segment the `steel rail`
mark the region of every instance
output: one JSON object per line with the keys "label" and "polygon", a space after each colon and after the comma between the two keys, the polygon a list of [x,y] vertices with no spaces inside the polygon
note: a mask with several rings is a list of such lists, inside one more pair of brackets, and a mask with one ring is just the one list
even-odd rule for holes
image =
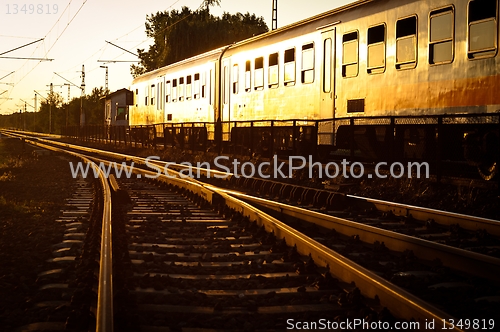
{"label": "steel rail", "polygon": [[[428,220],[431,219],[438,224],[446,226],[457,224],[464,229],[472,231],[481,230],[485,230],[492,235],[500,237],[500,221],[450,212],[385,201],[381,200],[350,195],[344,196],[356,203],[365,204],[374,207],[378,210],[384,212],[390,211],[398,216],[404,216],[411,217],[424,223]],[[89,152],[96,153],[113,158],[122,159],[147,166],[156,165],[162,167],[166,170],[165,166],[170,166],[179,170],[188,169],[188,166],[150,159],[146,162],[145,158],[122,154],[65,143],[47,140],[48,142],[65,146],[71,148]],[[213,170],[191,167],[205,176],[215,176],[229,181],[234,174]],[[46,141],[38,137],[38,140]],[[167,171],[173,171],[169,167]]]}
{"label": "steel rail", "polygon": [[[416,318],[422,321],[426,319],[438,319],[446,321],[452,317],[429,304],[417,298],[338,254],[313,240],[304,236],[281,222],[233,196],[229,195],[227,190],[223,190],[200,182],[193,179],[186,179],[174,178],[176,172],[169,169],[169,176],[139,169],[134,168],[134,173],[147,173],[153,178],[185,188],[195,192],[210,201],[221,200],[229,207],[233,208],[260,224],[265,226],[267,231],[272,231],[277,237],[285,237],[288,245],[297,245],[298,253],[306,254],[310,253],[317,264],[321,266],[328,266],[333,274],[343,280],[349,282],[354,281],[363,294],[370,296],[377,296],[383,305],[389,306],[393,312],[402,317],[408,319]],[[146,159],[115,153],[102,151],[102,154],[114,158],[129,160],[144,164]],[[74,145],[50,141],[48,142],[74,148],[81,148]],[[344,219],[328,216],[337,219],[337,225],[346,224]],[[94,149],[82,148],[89,152],[101,154]],[[278,211],[283,212],[283,203]],[[314,215],[316,212],[305,210]],[[388,233],[394,233],[389,231],[382,231]],[[369,226],[363,225],[368,228],[374,228]],[[294,209],[301,209],[294,207],[290,207]],[[404,243],[407,249],[407,242]],[[246,195],[240,193],[236,195]]]}
{"label": "steel rail", "polygon": [[[113,286],[112,281],[113,277],[112,270],[112,246],[111,193],[109,184],[103,171],[88,157],[75,152],[56,147],[29,139],[25,139],[26,143],[57,152],[65,153],[81,159],[86,163],[90,163],[92,167],[99,175],[99,181],[102,187],[103,193],[103,208],[102,223],[101,242],[100,261],[98,295],[96,317],[96,332],[113,332]],[[4,132],[5,135],[19,139],[20,135],[13,135]]]}
{"label": "steel rail", "polygon": [[437,258],[446,266],[459,271],[496,281],[500,281],[500,259],[493,257],[457,248],[387,230],[310,210],[245,194],[234,191],[226,191],[226,193],[257,205],[265,207],[277,212],[309,222],[328,229],[335,229],[335,231],[348,237],[358,236],[361,241],[366,243],[383,242],[386,247],[391,250],[401,252],[405,250],[412,250],[416,257],[424,260],[431,261]]}
{"label": "steel rail", "polygon": [[[348,283],[354,282],[363,294],[370,297],[379,299],[381,305],[386,306],[397,316],[410,320],[414,319],[422,324],[427,321],[433,319],[447,322],[454,318],[433,306],[373,273],[314,240],[302,234],[298,231],[241,200],[226,193],[219,191],[227,206],[232,208],[255,221],[260,225],[265,227],[268,232],[272,232],[277,238],[284,238],[288,246],[296,246],[299,253],[303,255],[311,255],[315,263],[319,266],[328,268],[331,274]],[[458,328],[447,324],[447,329],[461,331]]]}
{"label": "steel rail", "polygon": [[[466,215],[450,212],[386,201],[352,195],[344,195],[348,199],[375,207],[378,210],[384,212],[390,211],[398,216],[410,216],[417,220],[425,222],[430,219],[434,220],[438,224],[448,226],[455,224],[459,224],[462,228],[473,231],[480,230],[485,230],[492,235],[500,237],[500,221],[496,220]],[[148,166],[155,164],[166,169],[165,166],[171,166],[180,170],[189,168],[189,166],[151,159],[146,164],[146,158],[139,157],[90,148],[80,146],[56,141],[46,140],[48,142],[65,146],[71,148],[99,154],[113,158],[121,159]],[[229,180],[233,177],[233,174],[215,170],[208,170],[203,168],[191,167],[204,176],[215,176],[222,179]],[[173,170],[169,168],[168,171]],[[42,140],[41,138],[36,138]]]}
{"label": "steel rail", "polygon": [[484,218],[433,209],[420,207],[398,203],[389,202],[381,200],[350,195],[346,195],[346,198],[354,200],[363,204],[367,204],[376,208],[377,210],[385,212],[391,212],[397,216],[402,216],[411,217],[417,220],[424,222],[431,219],[438,224],[448,226],[456,224],[465,229],[472,231],[481,230],[485,230],[490,234],[500,237],[500,221],[498,220]]}
{"label": "steel rail", "polygon": [[[453,317],[391,283],[312,239],[306,236],[280,221],[245,202],[226,193],[226,191],[190,178],[182,178],[180,173],[172,171],[167,175],[157,176],[157,172],[134,168],[133,173],[138,174],[186,189],[206,199],[213,204],[218,204],[222,203],[248,217],[271,232],[278,238],[284,238],[289,246],[296,245],[299,253],[306,256],[310,254],[318,266],[328,268],[330,273],[346,283],[354,283],[364,295],[373,298],[377,297],[381,305],[389,307],[392,313],[399,317],[409,320],[415,319],[422,324],[431,319],[448,322],[453,321]],[[446,325],[449,330],[461,331],[459,328]],[[111,162],[105,160],[92,157],[93,161]]]}

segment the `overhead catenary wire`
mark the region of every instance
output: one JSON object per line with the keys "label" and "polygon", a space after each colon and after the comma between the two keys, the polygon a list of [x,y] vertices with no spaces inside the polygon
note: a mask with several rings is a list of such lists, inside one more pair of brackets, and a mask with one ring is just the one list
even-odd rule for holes
{"label": "overhead catenary wire", "polygon": [[[87,2],[89,0],[84,0],[77,11],[69,21],[64,28],[59,34],[53,43],[45,53],[46,58],[48,54],[57,43],[69,26],[80,12],[83,7]],[[47,34],[45,35],[43,39],[46,39],[47,37],[54,29],[58,24],[67,10],[69,15],[68,9],[70,6],[73,0],[70,0],[68,4],[59,17],[55,24],[51,28]],[[9,93],[9,98],[16,85],[23,81],[42,61],[41,60],[36,64],[23,76],[15,83],[13,88]],[[31,55],[33,56],[36,51],[38,50],[39,46],[33,51]],[[18,71],[19,71],[28,63],[25,62]],[[2,106],[5,101],[0,104]],[[42,44],[45,46],[45,43]]]}

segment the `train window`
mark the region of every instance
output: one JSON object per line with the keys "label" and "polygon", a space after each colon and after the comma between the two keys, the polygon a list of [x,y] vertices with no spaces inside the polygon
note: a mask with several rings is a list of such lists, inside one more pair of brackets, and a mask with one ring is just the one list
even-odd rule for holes
{"label": "train window", "polygon": [[328,38],[324,40],[324,44],[323,51],[324,49],[323,60],[323,92],[328,93],[331,91],[332,69],[332,38]]}
{"label": "train window", "polygon": [[254,89],[257,90],[263,90],[264,84],[264,76],[263,61],[263,57],[255,58],[254,84]]}
{"label": "train window", "polygon": [[452,7],[446,7],[446,8],[433,11],[430,12],[429,53],[429,64],[439,64],[450,63],[453,61],[454,49],[454,12]]}
{"label": "train window", "polygon": [[151,95],[150,99],[151,101],[151,105],[155,105],[155,85],[153,85],[155,84],[151,85],[151,91],[150,89]]}
{"label": "train window", "polygon": [[201,81],[201,97],[204,98],[206,97],[206,73],[204,72],[202,72]]}
{"label": "train window", "polygon": [[295,66],[295,48],[293,48],[285,51],[284,62],[284,78],[285,86],[294,85],[295,83],[295,75],[296,71]]}
{"label": "train window", "polygon": [[223,68],[223,80],[222,85],[223,85],[222,89],[223,97],[224,104],[228,104],[229,102],[230,85],[229,80],[229,70],[227,65],[226,64]]}
{"label": "train window", "polygon": [[145,88],[145,106],[148,106],[149,102],[149,86],[148,84]]}
{"label": "train window", "polygon": [[468,55],[469,59],[495,56],[497,51],[497,0],[475,0],[469,2],[468,15]]}
{"label": "train window", "polygon": [[314,80],[314,43],[310,43],[302,46],[302,56],[301,79],[301,83],[312,83]]}
{"label": "train window", "polygon": [[371,27],[368,30],[367,36],[368,40],[367,45],[367,72],[370,74],[383,73],[385,70],[386,46],[386,28],[385,23],[377,26]]}
{"label": "train window", "polygon": [[189,74],[186,78],[186,100],[188,100],[192,98],[192,76],[190,75]]}
{"label": "train window", "polygon": [[177,94],[178,90],[177,79],[173,79],[172,84],[172,101],[175,102],[177,101]]}
{"label": "train window", "polygon": [[205,72],[204,74],[202,82],[207,85],[206,91],[207,89],[207,94],[209,101],[209,105],[213,105],[213,101],[214,97],[212,93],[213,82],[212,77],[213,79],[213,70],[211,69],[206,73],[208,74],[208,78],[205,78]]}
{"label": "train window", "polygon": [[401,19],[396,22],[396,69],[410,69],[416,67],[417,59],[417,39],[417,17],[415,16],[405,18]]}
{"label": "train window", "polygon": [[268,78],[268,82],[269,88],[277,88],[279,84],[279,78],[278,53],[274,53],[269,55],[269,61]]}
{"label": "train window", "polygon": [[162,103],[163,97],[162,99],[163,91],[163,82],[159,82],[157,88],[157,96],[158,100],[157,105],[157,110],[162,110],[163,108],[163,101]]}
{"label": "train window", "polygon": [[180,77],[179,79],[178,90],[178,99],[179,101],[183,101],[184,99],[184,77]]}
{"label": "train window", "polygon": [[358,76],[358,48],[359,44],[358,39],[358,32],[354,31],[343,35],[342,39],[343,43],[342,62],[342,76],[345,78]]}
{"label": "train window", "polygon": [[250,61],[246,61],[245,66],[245,90],[246,92],[250,92],[251,90],[251,63]]}
{"label": "train window", "polygon": [[165,93],[166,97],[165,99],[166,103],[170,103],[171,101],[171,81],[166,81],[165,89]]}
{"label": "train window", "polygon": [[167,121],[172,121],[172,114],[167,114]]}
{"label": "train window", "polygon": [[200,97],[200,74],[198,73],[197,72],[194,76],[194,99],[199,99]]}
{"label": "train window", "polygon": [[239,68],[238,64],[235,64],[233,67],[233,79],[232,90],[233,94],[237,94],[239,89]]}

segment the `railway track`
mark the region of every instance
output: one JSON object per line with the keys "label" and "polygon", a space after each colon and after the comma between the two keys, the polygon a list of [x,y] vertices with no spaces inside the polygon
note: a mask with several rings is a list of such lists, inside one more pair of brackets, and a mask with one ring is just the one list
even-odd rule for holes
{"label": "railway track", "polygon": [[[107,263],[112,261],[105,259],[106,254],[99,248],[107,243],[105,236],[101,237],[103,232],[110,223],[109,213],[110,203],[110,193],[108,185],[103,173],[93,164],[100,177],[94,180],[79,177],[75,180],[76,188],[72,196],[66,200],[58,218],[54,222],[59,223],[65,228],[63,240],[59,243],[53,245],[51,251],[52,258],[38,264],[46,270],[38,273],[36,280],[37,292],[25,302],[25,316],[16,322],[24,324],[14,331],[49,331],[70,330],[75,331],[92,330],[109,324],[108,316],[112,319],[112,308],[101,293],[109,292],[111,288],[111,273],[106,272]],[[92,162],[82,155],[43,144],[36,144],[40,147],[58,152],[63,152],[86,162]],[[99,289],[98,294],[93,291]]]}
{"label": "railway track", "polygon": [[[336,282],[325,269],[320,269],[311,261],[258,227],[252,222],[226,207],[219,206],[220,211],[215,211],[207,204],[194,195],[156,187],[146,183],[128,180],[121,183],[130,196],[132,206],[123,212],[129,243],[124,256],[129,256],[128,269],[117,272],[129,276],[124,282],[128,285],[129,297],[135,300],[135,322],[129,324],[144,331],[192,328],[246,330],[282,330],[287,328],[287,318],[296,321],[317,321],[327,319],[334,322],[337,315],[346,315],[356,306],[359,315],[351,318],[363,319],[367,314],[376,322],[387,312],[378,313],[371,308],[369,301],[363,301],[359,296],[359,290],[352,286]],[[339,305],[341,296],[347,303]]]}
{"label": "railway track", "polygon": [[[325,240],[325,233],[304,228],[315,240],[246,203],[241,203],[240,198],[250,201],[259,199],[231,192],[236,198],[216,188],[190,180],[165,178],[161,180],[181,188],[177,190],[192,197],[191,203],[174,204],[173,210],[168,200],[180,200],[165,192],[158,194],[164,201],[151,197],[149,184],[138,188],[135,181],[121,185],[130,189],[131,198],[136,201],[135,209],[124,213],[124,230],[131,233],[135,242],[121,248],[128,248],[119,254],[128,272],[119,273],[130,277],[120,281],[123,297],[137,299],[146,313],[150,309],[161,309],[160,311],[150,310],[153,314],[147,323],[156,322],[162,325],[166,317],[183,317],[182,324],[170,326],[173,330],[193,325],[193,313],[207,316],[234,313],[234,320],[215,319],[214,324],[223,324],[227,328],[241,328],[240,322],[249,329],[256,328],[253,321],[236,318],[251,312],[260,314],[269,313],[271,300],[293,298],[299,302],[307,297],[320,307],[338,307],[340,311],[343,305],[352,306],[352,298],[365,298],[373,320],[383,312],[380,307],[387,307],[396,318],[425,324],[430,321],[446,324],[445,328],[461,330],[467,327],[453,325],[461,319],[477,319],[487,329],[493,329],[491,318],[471,314],[463,317],[449,315],[379,276],[394,271],[392,280],[403,285],[417,281],[425,290],[434,289],[455,292],[475,288],[465,303],[487,303],[496,301],[494,296],[480,296],[492,290],[498,292],[496,288],[479,287],[477,279],[464,277],[466,271],[456,274],[449,272],[445,258],[435,268],[446,269],[446,273],[439,274],[434,270],[426,270],[408,254],[392,256],[370,256],[374,252],[394,251],[393,244],[379,237],[384,232],[394,237],[394,232],[386,230],[373,233],[373,225],[358,225],[357,235],[344,234],[338,229],[351,227],[354,222],[342,218],[346,212],[339,210],[340,216],[314,216],[317,220],[335,218],[337,223],[326,227],[334,230],[337,235]],[[270,278],[258,274],[260,268],[265,274],[286,273],[291,280],[300,282],[290,287],[277,287]],[[202,207],[207,208],[209,202],[213,207],[202,212],[217,218],[218,223],[211,225],[199,220],[195,212]],[[383,262],[382,266],[393,267],[379,272],[371,266],[354,263],[344,257],[354,260]],[[280,219],[308,220],[294,211],[289,214],[281,203],[279,214]],[[341,286],[332,290],[330,294],[322,294],[322,285],[331,281]],[[137,315],[136,308],[126,307],[116,311],[124,317]],[[220,252],[226,261],[218,261],[217,251],[206,256],[208,249],[229,249],[229,253]],[[363,227],[372,229],[371,240],[367,240],[358,229]],[[273,328],[282,328],[286,321],[282,311]],[[243,279],[243,286],[227,289],[231,281]],[[407,261],[406,271],[396,264],[396,256]],[[128,320],[129,327],[144,325],[142,321]],[[258,224],[255,234],[244,234],[252,228],[252,222]],[[397,215],[395,207],[385,208],[394,214],[385,216],[390,219]],[[398,246],[410,246],[411,241],[400,239]],[[176,299],[188,302],[187,308],[179,307]],[[291,265],[285,258],[289,252],[295,259]],[[262,233],[262,228],[272,232],[277,239]],[[434,301],[438,307],[451,311],[443,303]],[[222,273],[233,268],[237,271],[231,276]],[[273,257],[273,246],[280,250],[278,257]],[[170,307],[154,307],[174,300]],[[161,244],[167,234],[177,234]],[[309,278],[300,273],[316,272]],[[367,246],[361,243],[371,243],[372,250],[368,252]],[[419,269],[408,271],[414,262]],[[212,229],[213,239],[204,233]],[[341,314],[333,317],[338,322],[340,317],[348,317]],[[271,212],[274,208],[267,204],[266,208]],[[432,255],[433,248],[429,248],[427,254]],[[485,278],[493,279],[494,272]],[[285,248],[285,243],[296,249]],[[161,230],[163,236],[158,236],[157,230]],[[336,241],[345,236],[345,242]],[[257,286],[265,285],[262,292]],[[485,262],[475,262],[479,267]],[[461,316],[464,311],[454,311]],[[194,215],[194,222],[187,220]],[[170,314],[164,315],[161,310],[165,310]],[[476,257],[468,257],[473,263]],[[135,172],[146,172],[136,168]],[[337,254],[332,248],[345,255]],[[140,270],[147,267],[153,270]]]}

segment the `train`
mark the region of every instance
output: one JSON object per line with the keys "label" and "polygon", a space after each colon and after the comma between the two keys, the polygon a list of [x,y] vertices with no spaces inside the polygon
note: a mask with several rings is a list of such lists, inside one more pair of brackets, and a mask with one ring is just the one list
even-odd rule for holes
{"label": "train", "polygon": [[205,149],[208,144],[236,151],[251,151],[263,154],[313,154],[322,160],[337,152],[379,160],[413,159],[440,160],[462,160],[477,167],[484,179],[490,179],[497,173],[500,144],[500,58],[498,54],[499,36],[498,32],[499,0],[360,0],[281,28],[204,53],[144,74],[133,79],[130,89],[134,98],[128,116],[130,127],[137,133],[149,127],[146,137],[182,144],[189,142]]}

